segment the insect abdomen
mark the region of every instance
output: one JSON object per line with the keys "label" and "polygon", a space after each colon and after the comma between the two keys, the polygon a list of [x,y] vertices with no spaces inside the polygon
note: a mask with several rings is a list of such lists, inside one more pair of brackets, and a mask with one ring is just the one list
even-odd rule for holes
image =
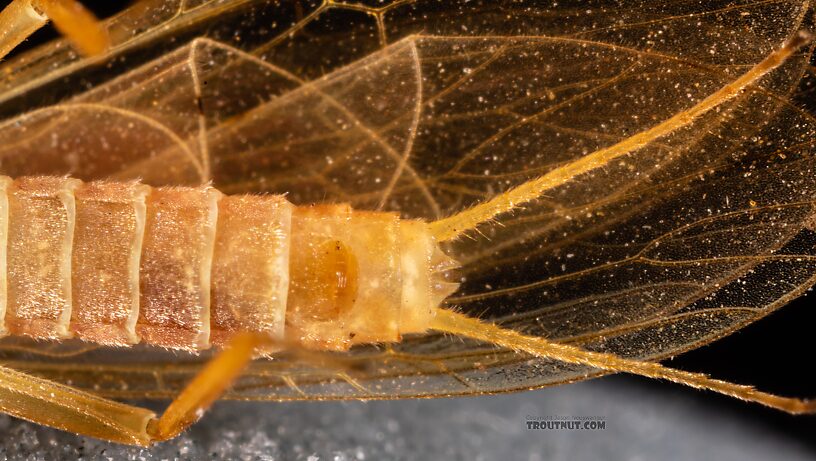
{"label": "insect abdomen", "polygon": [[422,222],[401,220],[391,213],[357,212],[344,205],[296,207],[280,196],[225,196],[212,187],[184,188],[153,188],[137,183],[82,182],[71,178],[35,177],[13,180],[0,176],[0,317],[4,333],[44,339],[78,338],[99,344],[124,346],[142,342],[160,347],[197,350],[224,343],[234,332],[251,330],[299,342],[311,348],[342,350],[358,343],[396,341],[404,332],[424,332],[434,308],[455,286],[436,279],[433,268],[450,262],[439,250]]}

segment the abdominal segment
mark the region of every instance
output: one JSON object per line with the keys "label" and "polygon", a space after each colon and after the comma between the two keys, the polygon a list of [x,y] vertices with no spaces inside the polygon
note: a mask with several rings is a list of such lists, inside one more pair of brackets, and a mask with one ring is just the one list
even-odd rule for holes
{"label": "abdominal segment", "polygon": [[170,349],[199,350],[223,344],[239,331],[253,331],[315,349],[345,350],[355,344],[398,341],[402,334],[425,332],[436,307],[455,287],[433,269],[451,266],[451,260],[442,254],[423,222],[402,220],[392,213],[355,211],[345,205],[297,207],[277,195],[225,196],[209,185],[195,188],[154,188],[134,182],[87,182],[69,178],[42,177],[0,178],[0,330],[1,334],[56,340],[74,337],[103,345],[127,346],[141,342]]}

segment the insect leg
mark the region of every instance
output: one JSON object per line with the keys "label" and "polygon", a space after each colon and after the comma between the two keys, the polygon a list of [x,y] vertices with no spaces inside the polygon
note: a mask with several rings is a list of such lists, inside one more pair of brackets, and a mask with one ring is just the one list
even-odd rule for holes
{"label": "insect leg", "polygon": [[542,176],[519,185],[493,198],[454,215],[429,223],[432,235],[439,241],[453,240],[484,223],[495,219],[500,215],[510,212],[524,204],[542,197],[546,192],[563,185],[577,177],[610,164],[615,159],[635,152],[654,141],[689,125],[706,113],[738,95],[747,88],[754,84],[766,74],[780,65],[802,46],[811,40],[810,34],[802,31],[734,81],[724,86],[690,108],[681,112],[646,130],[629,137],[613,145],[596,151],[550,171]]}
{"label": "insect leg", "polygon": [[105,28],[78,0],[13,0],[0,14],[0,59],[8,53],[37,30],[51,20],[59,32],[68,38],[81,53],[87,55],[95,55],[103,53],[109,47],[109,39]]}
{"label": "insect leg", "polygon": [[54,26],[62,35],[66,36],[81,53],[87,55],[97,55],[103,53],[109,47],[109,38],[105,28],[92,13],[88,10],[77,0],[32,0],[33,6],[41,11],[53,22]]}
{"label": "insect leg", "polygon": [[151,439],[147,432],[148,423],[155,419],[155,414],[151,411],[98,397],[92,394],[4,367],[0,367],[0,411],[36,423],[76,433],[114,442],[145,446],[150,443]]}
{"label": "insect leg", "polygon": [[704,374],[688,372],[666,367],[658,363],[626,359],[613,354],[588,351],[577,347],[553,342],[543,338],[524,335],[517,332],[458,313],[443,309],[438,309],[432,328],[440,331],[472,338],[515,350],[525,352],[538,357],[552,359],[573,364],[584,365],[611,372],[623,372],[651,378],[666,380],[700,389],[705,389],[740,399],[757,403],[793,414],[816,413],[816,400],[808,400],[778,396],[760,391],[751,387],[713,379]]}
{"label": "insect leg", "polygon": [[47,23],[47,18],[35,9],[31,4],[31,0],[14,0],[0,12],[0,59],[4,57],[28,37]]}
{"label": "insect leg", "polygon": [[203,369],[168,407],[159,419],[153,411],[102,398],[80,390],[0,366],[0,411],[36,423],[113,442],[143,446],[173,438],[199,419],[205,410],[220,396],[254,356],[256,348],[269,342],[265,335],[243,334],[236,336],[227,348],[206,365]]}
{"label": "insect leg", "polygon": [[152,420],[147,429],[152,441],[163,441],[173,438],[200,419],[204,412],[227,388],[239,375],[255,354],[256,349],[269,343],[269,339],[264,335],[245,333],[236,336],[232,339],[229,346],[206,365],[168,407],[158,420]]}
{"label": "insect leg", "polygon": [[272,339],[268,335],[255,333],[244,333],[235,336],[228,347],[206,365],[168,407],[159,419],[151,421],[147,429],[152,441],[163,441],[175,437],[197,421],[211,404],[220,397],[230,384],[237,378],[257,352],[272,349],[279,350],[284,349],[294,353],[298,359],[316,366],[340,369],[346,368],[344,364],[327,355],[303,349],[299,345],[283,340]]}

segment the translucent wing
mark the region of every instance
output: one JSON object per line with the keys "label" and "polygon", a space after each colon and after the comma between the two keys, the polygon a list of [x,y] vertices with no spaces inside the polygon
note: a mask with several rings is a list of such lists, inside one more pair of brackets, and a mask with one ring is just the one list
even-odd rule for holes
{"label": "translucent wing", "polygon": [[240,14],[253,6],[251,0],[138,0],[129,8],[105,22],[111,45],[109,51],[103,56],[88,58],[76,53],[66,40],[58,41],[30,52],[4,65],[4,72],[0,82],[0,104],[10,102],[10,110],[14,110],[20,99],[25,99],[27,104],[31,104],[32,95],[36,95],[37,105],[46,104],[58,101],[75,90],[76,85],[86,86],[110,77],[120,65],[124,68],[153,57],[159,56],[170,47],[177,46],[189,37],[188,33],[198,34],[202,28],[213,27],[213,23],[221,20],[222,15]]}
{"label": "translucent wing", "polygon": [[[626,2],[622,5],[575,3],[546,9],[537,2],[397,2],[364,4],[268,5],[262,2],[210,2],[200,8],[222,8],[219,16],[193,20],[153,35],[136,33],[133,46],[122,48],[101,65],[58,59],[39,89],[19,90],[12,77],[3,109],[17,113],[0,127],[0,168],[5,174],[68,173],[81,177],[141,177],[153,184],[188,184],[211,180],[225,192],[286,192],[294,203],[344,201],[359,208],[397,210],[405,217],[445,217],[661,122],[731,81],[802,27],[809,13],[801,2],[684,3]],[[755,87],[684,128],[551,191],[546,196],[451,245],[449,251],[462,262],[462,289],[448,302],[471,314],[492,318],[518,330],[629,357],[656,359],[707,343],[767,314],[811,286],[816,273],[812,226],[816,176],[813,172],[814,117],[791,102],[808,60],[802,56],[785,64]],[[233,391],[233,397],[272,399],[405,397],[510,391],[582,379],[596,372],[445,336],[426,334],[389,346],[361,348],[337,359],[348,366],[323,370],[285,358],[257,362]],[[89,351],[72,344],[59,349],[5,342],[5,358],[15,366],[112,395],[133,397],[172,396],[204,358],[171,356],[157,351]],[[55,86],[63,90],[57,104],[41,94]],[[178,38],[174,52],[162,37]],[[84,79],[93,82],[92,90],[75,83]]]}

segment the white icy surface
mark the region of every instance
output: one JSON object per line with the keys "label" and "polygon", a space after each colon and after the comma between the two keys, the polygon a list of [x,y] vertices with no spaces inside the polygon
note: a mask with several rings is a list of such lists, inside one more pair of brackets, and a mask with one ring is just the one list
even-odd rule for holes
{"label": "white icy surface", "polygon": [[[721,461],[755,459],[816,460],[816,448],[764,422],[740,416],[668,384],[663,387],[646,385],[630,378],[612,377],[600,380],[517,394],[471,398],[377,402],[253,403],[241,402],[221,402],[193,429],[176,440],[147,449],[123,447],[44,428],[0,415],[0,431],[3,435],[0,459],[51,460],[55,459],[148,460],[201,459],[260,460],[378,460],[382,459],[543,460],[577,460],[716,459]],[[528,431],[525,422],[526,416],[604,416],[607,428],[603,431]]]}

